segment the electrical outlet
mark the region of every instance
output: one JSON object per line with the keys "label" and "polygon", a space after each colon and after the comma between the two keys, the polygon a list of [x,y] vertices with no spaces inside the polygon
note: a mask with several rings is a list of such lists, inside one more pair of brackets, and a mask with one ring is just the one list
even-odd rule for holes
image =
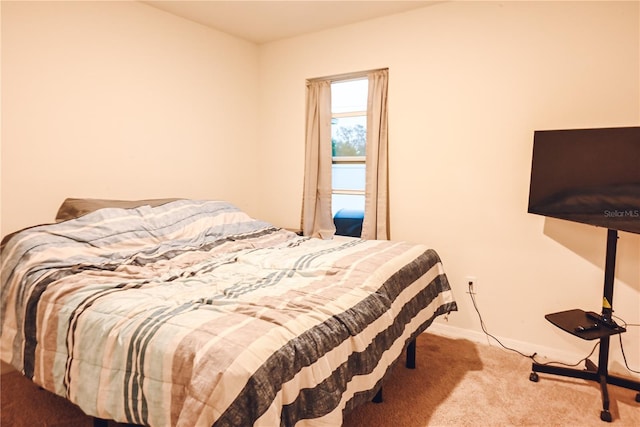
{"label": "electrical outlet", "polygon": [[477,284],[477,278],[474,276],[466,276],[465,278],[467,286],[471,291],[475,291],[475,288]]}

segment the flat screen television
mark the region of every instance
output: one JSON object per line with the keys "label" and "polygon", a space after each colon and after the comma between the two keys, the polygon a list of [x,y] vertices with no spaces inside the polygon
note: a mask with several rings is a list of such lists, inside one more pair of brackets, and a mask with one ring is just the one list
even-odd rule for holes
{"label": "flat screen television", "polygon": [[640,233],[640,127],[607,128],[558,130],[543,130],[534,132],[534,139],[528,207],[530,213],[588,224],[614,230]]}

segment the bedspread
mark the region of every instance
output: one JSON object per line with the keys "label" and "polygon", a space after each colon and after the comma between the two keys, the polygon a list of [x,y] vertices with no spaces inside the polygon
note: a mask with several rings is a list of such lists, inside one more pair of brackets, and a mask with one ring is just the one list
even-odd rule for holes
{"label": "bedspread", "polygon": [[180,200],[160,206],[131,209],[105,208],[70,221],[33,227],[15,234],[2,243],[2,300],[0,349],[2,358],[40,386],[75,403],[90,416],[152,426],[340,425],[344,415],[361,402],[369,401],[409,341],[428,327],[435,317],[457,309],[438,254],[426,246],[401,242],[352,239],[321,240],[303,237],[253,218],[227,202]]}

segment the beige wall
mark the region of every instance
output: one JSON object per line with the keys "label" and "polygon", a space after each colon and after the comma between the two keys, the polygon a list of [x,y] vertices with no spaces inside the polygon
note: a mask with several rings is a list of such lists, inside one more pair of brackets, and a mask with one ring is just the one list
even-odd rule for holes
{"label": "beige wall", "polygon": [[[478,305],[491,332],[519,348],[550,355],[565,354],[571,358],[586,355],[593,343],[575,339],[547,324],[543,314],[577,307],[598,310],[602,283],[605,235],[601,229],[526,214],[532,138],[534,129],[638,125],[640,121],[640,13],[637,2],[446,2],[411,12],[259,46],[248,43],[137,3],[11,3],[2,1],[2,234],[36,223],[50,221],[64,196],[138,198],[175,196],[229,199],[255,216],[286,227],[299,224],[304,152],[304,86],[307,78],[382,67],[390,68],[390,173],[392,238],[427,243],[441,254],[461,310],[436,326],[463,336],[480,337],[480,326],[465,289],[464,276],[477,276]],[[640,323],[640,235],[620,234],[615,304],[616,313],[631,323]],[[640,364],[638,328],[623,336],[629,362],[637,368]],[[614,370],[622,371],[619,345],[613,340]]]}
{"label": "beige wall", "polygon": [[[469,299],[464,278],[469,274],[478,277],[477,300],[489,331],[521,349],[556,356],[566,352],[570,362],[588,354],[593,344],[563,333],[545,321],[544,314],[574,308],[600,311],[606,233],[602,229],[526,214],[533,132],[542,129],[640,125],[640,44],[638,3],[584,2],[447,2],[406,13],[269,44],[260,49],[260,104],[262,181],[271,191],[265,191],[260,216],[276,223],[296,224],[299,218],[303,170],[304,104],[304,79],[389,66],[390,186],[392,238],[426,243],[440,251],[461,309],[441,328],[479,338],[480,324]],[[614,302],[616,313],[631,323],[640,323],[640,236],[622,233],[619,242],[617,279]],[[624,336],[628,359],[637,369],[640,364],[638,328]],[[618,371],[622,360],[616,339],[612,351]]]}
{"label": "beige wall", "polygon": [[157,197],[217,198],[231,200],[246,209],[253,208],[256,157],[251,155],[257,142],[257,46],[136,2],[8,2],[2,1],[2,234],[33,224],[53,221],[58,205],[66,197],[144,198]]}

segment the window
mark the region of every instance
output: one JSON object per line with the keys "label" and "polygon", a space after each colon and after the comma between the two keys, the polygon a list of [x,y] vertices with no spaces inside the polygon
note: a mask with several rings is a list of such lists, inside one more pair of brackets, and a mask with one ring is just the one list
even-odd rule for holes
{"label": "window", "polygon": [[[387,111],[388,69],[379,69],[354,74],[307,80],[306,87],[305,168],[302,206],[301,225],[304,235],[322,238],[332,238],[334,234],[357,235],[367,239],[389,239],[388,176],[388,128]],[[338,231],[338,219],[359,220],[359,232],[355,226],[345,234]]]}
{"label": "window", "polygon": [[336,81],[331,83],[331,108],[332,120],[331,124],[332,146],[332,216],[342,209],[352,211],[364,212],[365,193],[367,112],[368,78],[361,78]]}

